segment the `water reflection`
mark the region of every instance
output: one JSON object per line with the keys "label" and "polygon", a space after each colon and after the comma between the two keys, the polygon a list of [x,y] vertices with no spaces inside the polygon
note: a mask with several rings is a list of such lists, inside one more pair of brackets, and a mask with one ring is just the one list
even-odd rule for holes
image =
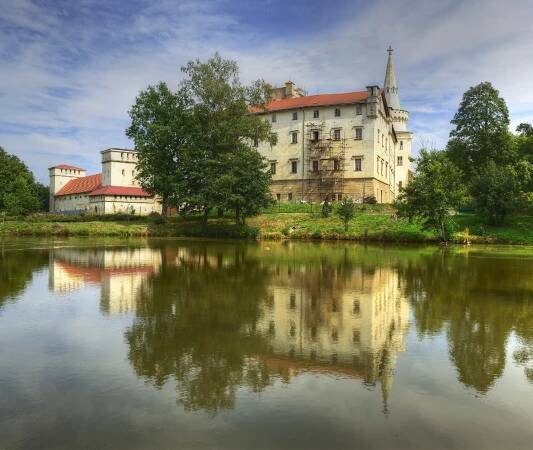
{"label": "water reflection", "polygon": [[529,259],[487,257],[472,252],[460,255],[442,253],[423,257],[403,267],[402,273],[407,285],[406,291],[410,298],[417,329],[421,335],[446,333],[449,344],[450,359],[457,369],[459,381],[481,393],[486,393],[502,375],[505,367],[508,342],[513,331],[523,343],[523,348],[515,354],[515,361],[526,366],[526,374],[531,381],[531,369],[527,362],[531,361],[533,338],[533,261]]}
{"label": "water reflection", "polygon": [[[276,244],[253,245],[170,241],[118,247],[63,247],[44,252],[14,252],[0,259],[0,304],[24,289],[34,271],[44,266],[49,256],[49,289],[60,294],[71,294],[88,286],[100,288],[100,309],[106,315],[131,314],[131,321],[124,333],[128,349],[128,360],[136,375],[158,389],[171,385],[175,388],[177,402],[187,410],[203,410],[212,413],[234,408],[238,389],[260,392],[277,382],[290,383],[305,373],[353,380],[380,394],[386,413],[398,359],[405,350],[410,317],[420,340],[442,335],[446,337],[450,362],[455,366],[458,382],[482,394],[487,393],[501,377],[509,361],[523,368],[526,378],[533,383],[533,260],[529,258],[501,258],[473,251],[430,249],[398,249],[344,245]],[[508,356],[511,338],[519,342]]]}

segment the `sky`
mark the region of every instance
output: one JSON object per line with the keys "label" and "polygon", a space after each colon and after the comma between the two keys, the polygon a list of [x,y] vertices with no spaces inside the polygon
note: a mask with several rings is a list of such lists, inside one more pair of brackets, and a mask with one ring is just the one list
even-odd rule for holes
{"label": "sky", "polygon": [[519,122],[533,122],[533,0],[305,0],[182,0],[0,0],[0,146],[23,159],[40,181],[47,182],[47,167],[60,163],[68,163],[83,167],[90,173],[100,172],[100,150],[111,147],[133,147],[124,132],[129,123],[128,111],[139,91],[162,80],[176,87],[182,78],[180,67],[193,58],[207,59],[216,52],[239,63],[242,81],[246,83],[261,78],[277,86],[290,78],[310,94],[364,90],[366,85],[383,83],[388,46],[392,45],[402,107],[410,112],[410,128],[414,133],[415,148],[426,146],[444,147],[450,130],[450,122],[466,89],[482,81],[491,81],[509,105],[513,130]]}

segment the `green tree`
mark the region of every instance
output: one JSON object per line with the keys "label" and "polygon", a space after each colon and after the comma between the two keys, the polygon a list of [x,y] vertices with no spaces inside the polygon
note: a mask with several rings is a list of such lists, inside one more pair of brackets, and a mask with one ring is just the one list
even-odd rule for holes
{"label": "green tree", "polygon": [[176,92],[170,90],[166,83],[162,82],[155,86],[150,86],[138,95],[134,104],[130,110],[131,124],[126,131],[127,136],[133,140],[139,153],[136,176],[140,184],[147,192],[161,197],[163,217],[167,216],[168,206],[173,205],[179,206],[186,199],[188,148],[190,138],[189,129],[191,122],[190,100],[183,89]]}
{"label": "green tree", "polygon": [[346,232],[348,229],[348,225],[350,221],[354,218],[355,214],[355,202],[350,198],[346,197],[338,204],[336,212],[339,216],[343,222],[345,230]]}
{"label": "green tree", "polygon": [[28,183],[27,179],[23,176],[19,176],[13,183],[9,192],[4,195],[4,206],[8,213],[12,215],[26,215],[30,213],[38,211],[40,207],[39,200],[34,190],[34,186]]}
{"label": "green tree", "polygon": [[267,163],[258,152],[244,145],[239,152],[230,152],[222,155],[220,159],[223,167],[222,174],[214,180],[213,189],[217,194],[216,205],[222,208],[234,211],[236,224],[245,224],[245,218],[258,214],[262,208],[268,207],[273,201],[270,191],[271,174],[267,167]]}
{"label": "green tree", "polygon": [[0,146],[0,210],[5,210],[10,214],[16,215],[34,212],[43,209],[39,202],[38,191],[38,185],[35,181],[33,174],[21,160],[17,156],[9,154]]}
{"label": "green tree", "polygon": [[396,208],[399,215],[407,216],[411,218],[417,216],[423,220],[427,228],[436,230],[443,241],[449,240],[449,217],[452,211],[460,207],[465,198],[465,190],[460,171],[449,159],[446,153],[442,151],[429,151],[422,148],[419,158],[415,159],[417,166],[416,173],[413,179],[401,192],[396,203]]}
{"label": "green tree", "polygon": [[521,208],[526,208],[530,199],[526,191],[533,175],[533,166],[526,161],[523,160],[515,164],[508,164],[501,167],[492,161],[488,162],[483,171],[473,178],[471,184],[471,191],[477,211],[484,216],[488,222],[497,225],[502,224],[507,216],[511,213]]}
{"label": "green tree", "polygon": [[322,216],[325,218],[329,217],[332,207],[330,202],[329,201],[329,194],[324,200],[321,212],[322,212]]}
{"label": "green tree", "polygon": [[[235,181],[228,182],[236,173],[227,164],[228,160],[237,161],[239,153],[247,151],[246,158],[250,163],[250,152],[257,152],[252,144],[266,141],[273,142],[270,124],[251,112],[253,108],[260,110],[269,99],[271,91],[263,81],[259,80],[248,86],[242,85],[239,79],[239,72],[237,62],[226,60],[216,54],[205,63],[198,60],[189,62],[182,70],[186,77],[181,85],[193,102],[193,126],[190,128],[194,163],[190,165],[189,176],[189,203],[191,208],[203,210],[205,220],[209,210],[221,204],[218,190],[220,185],[236,187]],[[268,188],[266,183],[260,182],[256,187]],[[241,192],[247,187],[239,186],[235,193]],[[233,201],[234,208],[242,203]],[[259,196],[264,199],[266,191]],[[219,181],[223,176],[226,181]]]}
{"label": "green tree", "polygon": [[46,186],[41,183],[37,182],[35,184],[35,190],[39,203],[39,210],[42,211],[49,211],[50,194],[49,190],[49,186]]}
{"label": "green tree", "polygon": [[451,161],[462,171],[465,181],[483,169],[490,160],[500,164],[508,164],[513,158],[513,148],[510,134],[508,130],[509,124],[509,113],[504,99],[499,96],[499,92],[494,88],[490,82],[484,82],[468,89],[464,94],[462,101],[451,123],[455,127],[450,133],[450,137],[447,147],[447,152]]}

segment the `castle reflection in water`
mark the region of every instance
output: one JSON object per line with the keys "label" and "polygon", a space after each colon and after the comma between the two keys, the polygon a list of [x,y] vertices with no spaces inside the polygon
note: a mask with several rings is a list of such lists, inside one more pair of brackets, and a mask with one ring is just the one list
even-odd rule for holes
{"label": "castle reflection in water", "polygon": [[[266,286],[264,298],[249,300],[258,302],[260,312],[253,326],[253,333],[261,337],[265,343],[256,354],[246,356],[255,358],[269,374],[275,374],[286,381],[301,374],[317,372],[327,375],[359,379],[370,387],[380,386],[385,404],[391,388],[397,355],[404,350],[409,318],[409,303],[403,296],[400,276],[394,268],[385,266],[371,268],[355,265],[346,271],[328,263],[313,267],[289,262],[265,261],[258,258],[260,265],[266,270],[261,273]],[[240,266],[238,270],[247,270],[246,265],[253,256],[248,253],[244,260],[233,252],[224,250],[200,252],[195,247],[178,246],[170,248],[130,247],[93,248],[56,248],[50,252],[49,286],[53,291],[67,293],[83,289],[87,285],[99,286],[101,291],[100,308],[104,314],[135,314],[141,297],[145,300],[150,297],[154,283],[162,269],[188,267],[197,270],[225,271]]]}

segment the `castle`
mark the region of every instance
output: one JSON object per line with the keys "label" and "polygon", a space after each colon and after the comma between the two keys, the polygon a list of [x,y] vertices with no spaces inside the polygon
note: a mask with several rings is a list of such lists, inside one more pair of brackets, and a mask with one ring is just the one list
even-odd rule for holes
{"label": "castle", "polygon": [[277,144],[255,143],[259,151],[270,163],[270,168],[273,175],[272,192],[277,201],[292,201],[296,200],[320,202],[326,199],[335,200],[350,197],[359,202],[373,198],[380,203],[391,202],[409,181],[409,160],[411,153],[412,133],[408,131],[409,113],[401,108],[398,88],[393,65],[392,50],[389,46],[385,78],[382,90],[376,85],[369,86],[363,91],[331,94],[307,95],[290,80],[284,86],[273,90],[273,100],[263,108],[254,111],[272,123],[272,130],[277,136]]}
{"label": "castle", "polygon": [[[330,94],[308,95],[291,81],[273,90],[273,98],[263,109],[256,108],[252,112],[271,122],[273,132],[277,137],[276,144],[253,142],[259,153],[269,161],[272,175],[271,192],[277,201],[297,201],[321,202],[327,199],[334,202],[348,196],[358,202],[373,201],[380,203],[391,203],[409,181],[412,134],[408,129],[409,113],[401,108],[398,88],[393,65],[392,50],[389,46],[383,89],[376,85],[369,86],[363,91]],[[85,169],[63,164],[50,167],[50,211],[66,213],[88,212],[94,214],[125,213],[143,215],[162,211],[160,202],[140,187],[135,177],[138,153],[132,150],[112,148],[102,151],[102,174],[87,176]]]}
{"label": "castle", "polygon": [[102,151],[102,173],[87,176],[85,169],[65,164],[57,165],[49,168],[50,186],[50,212],[73,213],[87,212],[93,214],[104,214],[123,213],[141,215],[148,215],[154,212],[161,213],[161,204],[156,198],[142,189],[135,177],[136,166],[138,155],[136,151],[124,149],[111,148]]}

